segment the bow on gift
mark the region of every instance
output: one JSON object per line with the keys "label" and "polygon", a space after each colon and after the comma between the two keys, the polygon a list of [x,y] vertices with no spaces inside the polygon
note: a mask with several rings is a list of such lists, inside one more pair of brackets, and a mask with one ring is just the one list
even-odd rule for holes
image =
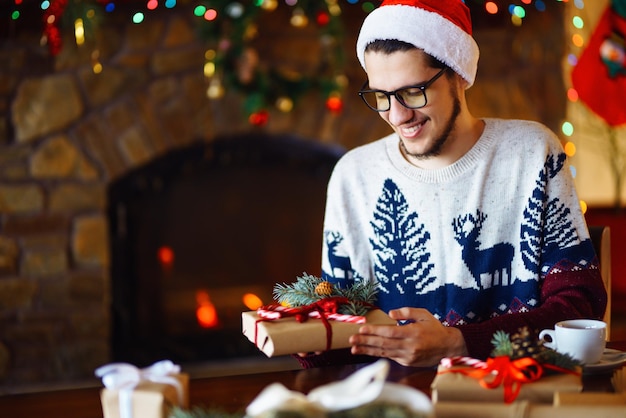
{"label": "bow on gift", "polygon": [[[321,319],[326,331],[327,342],[326,346],[326,350],[330,350],[332,339],[332,328],[328,320],[335,320],[344,322],[359,323],[365,323],[365,317],[361,316],[348,315],[338,313],[339,307],[343,304],[348,304],[352,302],[347,298],[339,296],[334,296],[321,299],[313,303],[298,307],[287,307],[276,304],[264,306],[258,309],[257,313],[260,318],[255,322],[258,323],[263,321],[274,320],[287,317],[293,317],[300,323],[305,322],[309,317]],[[257,336],[258,332],[255,332],[255,345],[257,345]]]}
{"label": "bow on gift", "polygon": [[486,362],[458,357],[442,360],[442,365],[449,367],[462,364],[472,367],[466,368],[444,370],[443,373],[448,372],[456,372],[479,380],[481,386],[488,389],[493,389],[502,385],[504,390],[504,399],[505,403],[511,403],[516,399],[521,389],[522,384],[532,382],[537,380],[543,375],[543,369],[542,365],[532,358],[526,357],[512,360],[507,356],[497,356],[499,357],[489,358]]}
{"label": "bow on gift", "polygon": [[147,381],[167,384],[175,387],[178,395],[178,403],[182,405],[184,396],[183,388],[178,380],[171,375],[180,373],[180,367],[169,360],[164,360],[155,363],[147,368],[140,369],[128,363],[112,363],[98,368],[95,372],[96,376],[102,379],[103,384],[107,389],[118,390],[119,394],[120,418],[132,418],[132,392],[139,383]]}
{"label": "bow on gift", "polygon": [[412,412],[411,416],[420,416],[432,418],[434,414],[431,401],[425,394],[411,387],[386,381],[390,367],[389,360],[381,359],[373,363],[363,367],[344,379],[315,388],[306,395],[288,389],[280,383],[274,383],[265,388],[246,408],[246,416],[254,418],[258,417],[279,416],[281,411],[290,416],[289,411],[301,412],[292,415],[301,415],[302,411],[311,412],[306,416],[328,416],[327,412],[347,410],[372,403],[377,402],[401,405],[405,406]]}

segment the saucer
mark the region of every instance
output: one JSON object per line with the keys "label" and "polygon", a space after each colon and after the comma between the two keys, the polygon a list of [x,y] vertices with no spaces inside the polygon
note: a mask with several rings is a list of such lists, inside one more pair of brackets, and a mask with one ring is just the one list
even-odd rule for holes
{"label": "saucer", "polygon": [[599,373],[609,371],[622,366],[626,361],[626,353],[618,350],[612,349],[605,349],[602,357],[600,361],[596,363],[583,366],[583,373]]}

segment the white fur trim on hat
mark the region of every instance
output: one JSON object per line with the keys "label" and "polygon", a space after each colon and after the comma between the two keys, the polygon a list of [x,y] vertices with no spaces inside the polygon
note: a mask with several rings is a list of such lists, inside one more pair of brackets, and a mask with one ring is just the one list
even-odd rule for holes
{"label": "white fur trim on hat", "polygon": [[357,40],[357,55],[361,65],[365,69],[364,55],[366,46],[376,40],[398,40],[414,45],[447,65],[468,82],[468,88],[473,84],[476,76],[479,54],[478,45],[472,36],[454,23],[439,14],[416,7],[404,5],[387,5],[374,10],[365,18]]}

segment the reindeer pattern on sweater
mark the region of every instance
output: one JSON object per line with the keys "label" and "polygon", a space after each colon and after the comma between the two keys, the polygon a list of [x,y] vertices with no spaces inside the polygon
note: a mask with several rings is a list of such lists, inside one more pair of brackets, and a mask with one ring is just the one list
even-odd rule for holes
{"label": "reindeer pattern on sweater", "polygon": [[539,303],[540,286],[546,275],[556,271],[592,268],[596,261],[565,156],[557,138],[544,126],[533,122],[486,119],[485,131],[475,146],[463,157],[451,166],[441,170],[421,170],[408,164],[398,150],[398,139],[393,135],[351,151],[338,163],[329,184],[324,232],[323,277],[342,286],[353,280],[376,280],[379,289],[378,304],[384,310],[407,306],[426,308],[448,326],[482,321],[501,314],[531,310]]}

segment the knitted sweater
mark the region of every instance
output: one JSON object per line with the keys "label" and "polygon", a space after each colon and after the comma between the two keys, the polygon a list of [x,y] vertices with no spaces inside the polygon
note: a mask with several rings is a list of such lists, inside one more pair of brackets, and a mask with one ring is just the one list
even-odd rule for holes
{"label": "knitted sweater", "polygon": [[[578,317],[602,318],[606,304],[606,294],[598,269],[598,263],[581,210],[565,154],[556,136],[543,125],[529,121],[485,119],[486,126],[477,143],[458,161],[443,169],[423,170],[408,163],[400,152],[396,133],[346,153],[337,164],[329,182],[324,230],[322,272],[325,280],[344,285],[356,280],[375,280],[378,284],[378,306],[385,311],[405,306],[426,308],[445,325],[458,327],[463,334],[470,356],[482,358],[489,356],[492,346],[490,341],[495,330],[504,330],[512,334],[525,325],[532,331],[550,328],[559,320]],[[301,359],[305,367],[321,363],[314,359]]]}

